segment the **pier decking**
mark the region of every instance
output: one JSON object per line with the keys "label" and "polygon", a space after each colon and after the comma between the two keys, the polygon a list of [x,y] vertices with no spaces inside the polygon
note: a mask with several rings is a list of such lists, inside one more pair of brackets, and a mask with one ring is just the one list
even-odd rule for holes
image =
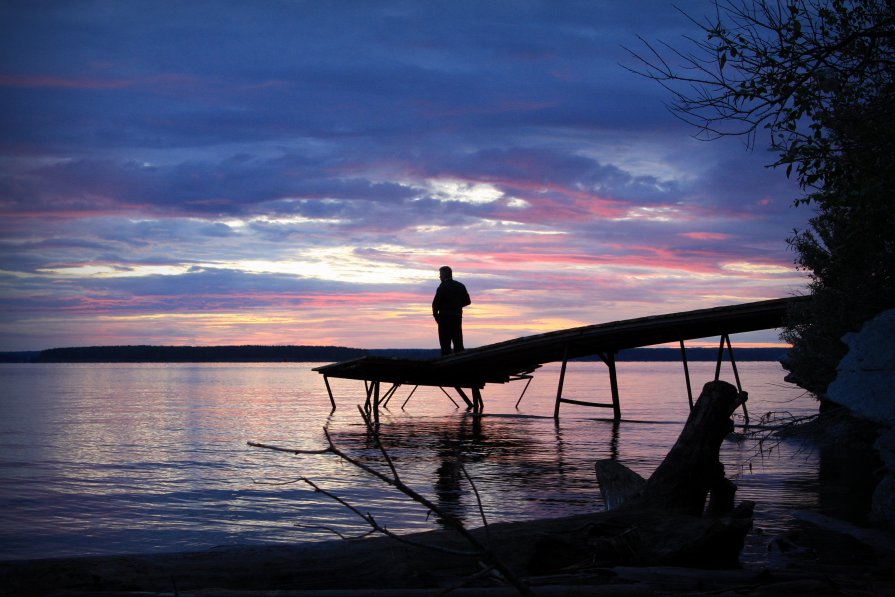
{"label": "pier decking", "polygon": [[[621,418],[615,367],[615,354],[620,350],[673,342],[680,342],[689,395],[692,402],[684,341],[720,336],[716,378],[719,373],[725,345],[739,386],[730,338],[731,334],[782,327],[790,304],[805,297],[792,297],[625,320],[579,327],[523,337],[470,349],[453,355],[427,360],[402,359],[371,356],[322,366],[313,369],[324,376],[334,410],[336,406],[328,378],[365,380],[367,405],[378,415],[379,404],[386,403],[401,385],[455,388],[470,408],[479,412],[482,407],[481,390],[488,384],[501,384],[516,380],[530,380],[532,373],[543,364],[560,361],[562,365],[554,417],[558,417],[560,403],[569,403],[613,408],[615,420]],[[609,369],[613,404],[603,404],[570,400],[562,397],[562,386],[568,359],[598,355]],[[381,382],[393,385],[384,395],[380,395]],[[463,389],[469,389],[473,397],[470,401]]]}

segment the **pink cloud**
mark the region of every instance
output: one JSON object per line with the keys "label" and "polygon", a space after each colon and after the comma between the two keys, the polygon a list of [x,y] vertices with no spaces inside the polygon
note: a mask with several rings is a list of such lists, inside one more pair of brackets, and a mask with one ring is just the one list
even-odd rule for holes
{"label": "pink cloud", "polygon": [[682,233],[681,236],[695,240],[726,240],[732,237],[731,235],[723,233],[699,232],[690,232],[688,233]]}
{"label": "pink cloud", "polygon": [[[532,206],[524,210],[507,208],[500,213],[509,219],[540,222],[548,221],[552,222],[578,220],[584,217],[609,219],[623,217],[630,207],[628,204],[587,191],[571,189],[556,183],[542,183],[531,181],[521,181],[509,179],[490,179],[486,181],[504,188],[511,195],[518,195]],[[524,171],[532,171],[537,163],[520,160],[515,166]]]}

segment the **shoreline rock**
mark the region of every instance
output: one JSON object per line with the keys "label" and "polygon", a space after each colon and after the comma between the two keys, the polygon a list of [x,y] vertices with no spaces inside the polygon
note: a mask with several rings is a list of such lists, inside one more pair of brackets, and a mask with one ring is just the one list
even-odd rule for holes
{"label": "shoreline rock", "polygon": [[871,514],[872,521],[895,530],[895,340],[895,308],[881,313],[864,324],[859,332],[844,335],[843,342],[850,348],[837,367],[837,377],[829,386],[827,392],[828,399],[847,408],[858,416],[879,423],[881,428],[874,446],[883,464],[880,480],[874,493]]}

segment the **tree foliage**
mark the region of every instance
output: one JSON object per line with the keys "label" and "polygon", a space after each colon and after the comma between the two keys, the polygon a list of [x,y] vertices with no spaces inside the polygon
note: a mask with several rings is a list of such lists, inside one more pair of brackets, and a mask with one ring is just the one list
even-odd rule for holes
{"label": "tree foliage", "polygon": [[811,206],[816,212],[807,229],[795,231],[788,241],[797,254],[796,265],[809,273],[811,301],[792,315],[782,337],[793,344],[790,368],[801,384],[821,397],[835,374],[835,368],[846,349],[840,338],[880,311],[895,306],[895,219],[890,205],[895,185],[895,0],[717,0],[713,17],[691,20],[701,30],[702,38],[687,38],[687,50],[644,41],[646,51],[631,53],[640,65],[633,71],[658,81],[672,93],[671,112],[698,128],[697,137],[710,139],[727,136],[744,136],[749,147],[765,143],[778,157],[771,165],[785,168],[787,176],[795,175],[804,193],[793,202]]}

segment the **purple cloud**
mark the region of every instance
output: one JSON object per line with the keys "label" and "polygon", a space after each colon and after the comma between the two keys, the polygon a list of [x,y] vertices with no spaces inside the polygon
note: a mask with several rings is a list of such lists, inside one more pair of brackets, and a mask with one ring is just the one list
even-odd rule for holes
{"label": "purple cloud", "polygon": [[[784,238],[811,215],[790,207],[799,190],[780,173],[763,167],[772,158],[733,142],[701,143],[663,108],[663,89],[621,68],[638,36],[675,40],[691,28],[672,5],[536,1],[510,5],[465,1],[445,3],[343,1],[325,3],[147,2],[38,5],[17,1],[0,6],[0,266],[1,349],[39,348],[58,343],[139,340],[152,320],[153,338],[264,341],[275,341],[277,333],[301,334],[306,342],[389,342],[405,346],[424,342],[425,308],[438,265],[451,262],[477,291],[480,323],[492,340],[523,329],[630,316],[785,295],[801,287]],[[713,10],[709,0],[688,0],[682,7],[695,17]],[[388,312],[409,335],[390,339]],[[90,339],[99,317],[103,336]]]}

